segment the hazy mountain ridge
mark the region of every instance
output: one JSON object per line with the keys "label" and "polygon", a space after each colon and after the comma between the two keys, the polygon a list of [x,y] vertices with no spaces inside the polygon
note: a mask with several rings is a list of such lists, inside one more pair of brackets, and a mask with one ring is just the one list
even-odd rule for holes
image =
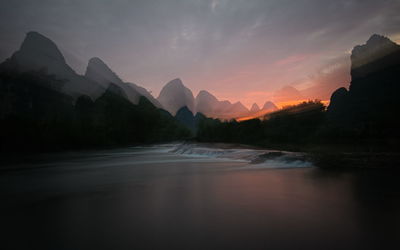
{"label": "hazy mountain ridge", "polygon": [[55,76],[64,82],[64,84],[60,91],[76,98],[84,93],[94,99],[99,97],[105,91],[104,87],[76,73],[66,62],[62,54],[55,43],[46,37],[36,32],[28,32],[19,50],[14,53],[11,57],[1,64],[1,67],[6,68],[15,68],[22,72],[44,70],[49,74]]}
{"label": "hazy mountain ridge", "polygon": [[112,83],[113,83],[122,88],[125,93],[127,97],[133,104],[137,104],[139,102],[140,96],[145,96],[151,103],[157,107],[162,108],[159,102],[144,88],[132,83],[127,83],[122,81],[116,73],[111,70],[107,64],[103,62],[100,58],[95,57],[90,59],[85,73],[85,77],[101,85],[106,88]]}
{"label": "hazy mountain ridge", "polygon": [[[250,110],[240,102],[232,103],[226,100],[222,101],[218,100],[213,94],[205,90],[201,90],[195,98],[191,98],[193,97],[192,91],[187,87],[186,87],[180,79],[174,79],[165,85],[161,92],[158,99],[165,109],[174,115],[183,107],[187,107],[193,114],[200,113],[208,117],[217,118],[224,120],[228,120],[257,114],[261,111]],[[266,113],[274,111],[278,108],[271,102],[267,101],[265,107],[261,110],[262,112],[261,116]]]}
{"label": "hazy mountain ridge", "polygon": [[186,106],[194,115],[198,112],[210,117],[225,119],[231,119],[249,115],[259,112],[250,111],[240,102],[232,103],[228,101],[220,101],[212,94],[204,90],[200,91],[198,95],[194,98],[192,91],[184,85],[180,79],[175,79],[166,84],[161,91],[159,97],[155,98],[144,88],[133,83],[124,82],[104,61],[97,57],[94,57],[89,60],[84,76],[77,74],[66,62],[64,57],[61,52],[53,41],[37,32],[28,32],[19,50],[14,53],[11,57],[1,64],[1,68],[15,68],[22,72],[42,70],[62,81],[63,85],[58,90],[74,98],[75,99],[82,95],[86,95],[95,100],[101,96],[111,84],[119,87],[125,93],[120,95],[127,99],[134,104],[138,104],[140,97],[144,96],[156,107],[165,109],[173,115],[180,109]]}
{"label": "hazy mountain ridge", "polygon": [[232,103],[228,101],[220,101],[213,95],[207,91],[203,90],[198,93],[196,97],[196,112],[199,112],[209,117],[225,119],[229,119],[239,117],[247,114],[250,111],[240,102]]}
{"label": "hazy mountain ridge", "polygon": [[160,103],[144,88],[132,83],[126,83],[122,81],[120,77],[107,66],[100,58],[96,57],[90,59],[87,66],[86,71],[84,76],[77,74],[66,62],[64,57],[61,52],[53,41],[39,33],[32,31],[28,32],[19,49],[11,57],[1,64],[2,69],[18,70],[20,72],[25,72],[43,70],[48,74],[54,76],[63,82],[63,86],[58,90],[76,99],[82,95],[86,95],[95,100],[101,96],[112,83],[120,87],[125,93],[125,97],[134,104],[138,104],[140,97],[144,96],[152,102],[156,107],[161,108]]}
{"label": "hazy mountain ridge", "polygon": [[0,65],[0,152],[33,152],[116,146],[184,139],[190,136],[190,131],[182,126],[172,117],[159,108],[159,104],[145,89],[130,83],[125,83],[102,61],[98,58],[93,58],[89,62],[85,76],[79,75],[68,66],[62,54],[51,40],[35,32],[29,32],[18,51]]}

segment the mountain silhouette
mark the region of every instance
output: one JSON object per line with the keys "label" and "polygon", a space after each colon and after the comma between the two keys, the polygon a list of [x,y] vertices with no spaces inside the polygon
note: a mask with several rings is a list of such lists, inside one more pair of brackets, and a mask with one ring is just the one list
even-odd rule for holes
{"label": "mountain silhouette", "polygon": [[112,83],[120,87],[126,94],[126,98],[134,104],[136,104],[139,102],[140,96],[144,96],[157,107],[161,107],[160,103],[144,88],[132,83],[127,83],[122,81],[120,77],[109,68],[100,58],[94,57],[89,60],[87,68],[86,67],[85,77],[97,83],[106,88]]}
{"label": "mountain silhouette", "polygon": [[98,83],[107,88],[110,83],[118,84],[122,83],[122,81],[118,76],[118,75],[111,70],[100,58],[96,57],[89,59],[85,74],[85,77],[94,81]]}
{"label": "mountain silhouette", "polygon": [[83,94],[86,94],[92,98],[96,98],[106,91],[104,87],[77,74],[66,62],[62,54],[56,45],[56,44],[46,37],[36,32],[28,32],[19,50],[15,52],[12,56],[3,63],[1,67],[12,68],[16,68],[22,72],[44,70],[49,74],[54,75],[59,79],[63,81],[64,85],[61,90],[65,93],[75,98]]}
{"label": "mountain silhouette", "polygon": [[126,92],[124,96],[134,104],[137,104],[141,95],[133,88],[128,85],[121,80],[100,58],[94,57],[89,60],[87,68],[86,67],[85,77],[99,84],[105,88],[108,88],[112,84],[118,86],[122,92]]}
{"label": "mountain silhouette", "polygon": [[194,97],[191,90],[185,86],[179,78],[177,78],[167,83],[162,89],[157,99],[161,104],[165,110],[169,111],[173,115],[175,115],[177,111],[181,108],[186,106],[191,112],[195,113],[195,102]]}
{"label": "mountain silhouette", "polygon": [[228,101],[220,101],[213,95],[207,91],[203,90],[198,93],[195,101],[196,107],[196,111],[201,113],[209,117],[225,119],[230,119],[245,115],[247,115],[249,111],[246,107],[239,102],[233,104]]}
{"label": "mountain silhouette", "polygon": [[202,114],[203,113],[197,112],[195,116],[186,106],[178,110],[175,116],[175,119],[182,125],[189,129],[192,133],[192,135],[195,135],[198,129],[199,123],[207,117]]}
{"label": "mountain silhouette", "polygon": [[144,88],[132,83],[126,83],[121,80],[119,76],[110,69],[100,58],[96,57],[90,59],[87,66],[86,71],[84,76],[77,74],[66,62],[64,57],[55,43],[48,38],[37,32],[32,31],[28,32],[18,51],[17,51],[8,59],[0,65],[1,69],[12,69],[21,72],[25,72],[43,70],[46,74],[53,75],[59,80],[63,82],[62,86],[59,90],[75,99],[82,95],[86,95],[90,97],[94,100],[101,96],[112,83],[120,87],[125,93],[126,98],[134,104],[139,102],[140,96],[144,96],[157,107],[161,109],[161,104]]}
{"label": "mountain silhouette", "polygon": [[380,35],[374,34],[368,40],[365,45],[359,45],[354,47],[352,51],[351,58],[351,75],[353,81],[359,78],[364,77],[372,73],[379,71],[388,67],[398,62],[396,56],[390,56],[395,55],[400,52],[400,46],[390,40],[386,37]]}
{"label": "mountain silhouette", "polygon": [[378,35],[374,35],[363,45],[358,45],[353,49],[351,57],[351,74],[352,78],[349,89],[341,88],[335,91],[332,95],[327,115],[331,125],[338,127],[337,131],[345,131],[353,140],[366,141],[370,142],[374,141],[374,145],[385,144],[398,141],[399,137],[398,127],[400,126],[397,118],[400,107],[398,100],[398,94],[400,90],[400,86],[398,80],[400,76],[400,46],[383,36]]}
{"label": "mountain silhouette", "polygon": [[0,152],[34,152],[125,145],[175,140],[185,138],[190,135],[190,131],[177,123],[174,118],[159,108],[161,106],[145,89],[134,84],[123,82],[100,58],[93,58],[89,61],[85,76],[79,75],[69,67],[62,54],[57,47],[51,40],[36,32],[29,32],[22,44],[20,49],[4,62],[0,64],[0,104]]}

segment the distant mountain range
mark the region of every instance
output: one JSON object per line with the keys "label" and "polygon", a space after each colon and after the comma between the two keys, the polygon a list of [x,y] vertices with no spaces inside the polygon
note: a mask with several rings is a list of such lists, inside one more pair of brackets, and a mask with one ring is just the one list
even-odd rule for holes
{"label": "distant mountain range", "polygon": [[[28,32],[19,50],[14,53],[11,57],[2,63],[2,68],[6,67],[10,68],[17,67],[21,71],[26,71],[45,70],[48,74],[53,75],[58,79],[62,80],[64,84],[60,91],[74,98],[75,99],[82,95],[86,95],[95,100],[104,93],[111,83],[122,89],[122,95],[132,103],[137,104],[141,96],[145,97],[156,107],[165,109],[174,116],[180,108],[187,107],[194,115],[198,112],[210,117],[224,119],[230,119],[260,113],[260,109],[255,108],[248,110],[241,102],[231,103],[228,101],[220,101],[210,93],[204,90],[200,91],[198,95],[194,97],[192,91],[184,85],[180,79],[175,79],[167,83],[162,89],[158,98],[154,98],[146,89],[133,83],[125,82],[114,72],[108,67],[106,63],[99,58],[95,57],[89,60],[86,70],[85,75],[79,75],[67,64],[64,57],[61,52],[53,41],[37,32]],[[271,102],[267,102],[262,109],[264,113],[272,111],[278,108]]]}
{"label": "distant mountain range", "polygon": [[[241,102],[221,101],[204,89],[195,97],[190,89],[186,87],[180,79],[174,79],[165,85],[156,99],[144,88],[132,83],[125,82],[100,59],[95,57],[89,60],[85,74],[80,76],[67,64],[64,57],[54,42],[37,32],[28,32],[18,51],[0,65],[0,128],[0,150],[7,150],[11,144],[17,150],[20,146],[51,148],[58,145],[67,148],[77,146],[114,145],[160,141],[165,141],[194,136],[198,130],[220,122],[206,117],[228,120],[235,118],[239,121],[262,117],[266,114],[277,110],[277,106],[270,101],[266,101],[262,108],[254,103],[249,111]],[[351,82],[349,88],[340,88],[333,93],[326,114],[324,125],[320,132],[332,141],[370,145],[374,146],[386,144],[395,149],[400,138],[398,113],[400,109],[398,100],[400,63],[400,46],[384,36],[372,35],[365,44],[354,47],[351,56]],[[274,98],[290,95],[294,98],[303,98],[295,88],[287,86],[278,91]],[[257,127],[263,124],[253,120],[245,124]],[[242,138],[248,138],[244,133]],[[281,113],[288,112],[282,109]]]}
{"label": "distant mountain range", "polygon": [[192,91],[184,85],[180,79],[175,79],[164,86],[160,93],[159,97],[157,98],[163,107],[173,115],[175,115],[179,109],[186,107],[194,114],[201,113],[209,117],[226,120],[259,114],[260,112],[264,114],[278,109],[275,104],[270,101],[266,102],[262,109],[259,108],[257,104],[253,104],[252,110],[247,109],[241,102],[232,103],[226,100],[222,102],[209,92],[205,90],[201,90],[196,97],[194,97]]}

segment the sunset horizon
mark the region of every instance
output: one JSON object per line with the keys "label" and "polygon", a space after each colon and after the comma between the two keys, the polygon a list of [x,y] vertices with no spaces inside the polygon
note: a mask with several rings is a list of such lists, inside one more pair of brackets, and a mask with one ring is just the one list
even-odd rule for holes
{"label": "sunset horizon", "polygon": [[[254,102],[261,106],[268,100],[275,103],[296,101],[291,97],[286,97],[279,91],[287,86],[297,89],[302,96],[296,100],[312,99],[329,100],[331,92],[340,87],[348,87],[350,83],[350,55],[354,45],[363,44],[373,34],[383,35],[394,41],[400,40],[400,34],[397,28],[400,24],[395,10],[398,2],[386,5],[372,1],[357,2],[342,1],[326,4],[319,1],[310,1],[304,4],[276,1],[255,1],[244,3],[240,1],[212,0],[208,1],[188,1],[184,4],[140,1],[124,2],[111,7],[100,1],[85,1],[79,4],[58,3],[51,1],[41,4],[40,9],[37,4],[22,1],[6,5],[0,12],[3,19],[13,16],[0,32],[7,35],[0,42],[0,61],[6,59],[17,49],[27,31],[37,31],[54,41],[64,55],[68,64],[79,74],[83,74],[89,58],[100,57],[126,82],[132,82],[146,87],[156,99],[165,83],[179,77],[193,92],[195,97],[200,90],[208,91],[221,100],[227,100],[233,103],[239,101],[249,109]],[[281,18],[290,15],[290,20]],[[349,35],[336,38],[345,33]]]}
{"label": "sunset horizon", "polygon": [[400,244],[400,101],[400,0],[48,0],[0,0],[0,164],[0,220],[4,229],[0,249],[29,249],[120,250],[129,249],[180,250],[293,250],[304,249],[377,250],[396,249]]}

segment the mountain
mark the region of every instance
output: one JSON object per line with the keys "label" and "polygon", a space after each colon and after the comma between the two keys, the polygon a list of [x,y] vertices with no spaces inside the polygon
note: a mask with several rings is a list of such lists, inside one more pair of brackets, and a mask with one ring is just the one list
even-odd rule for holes
{"label": "mountain", "polygon": [[241,103],[237,102],[233,104],[228,101],[220,101],[214,96],[210,93],[202,89],[196,97],[196,111],[201,113],[209,117],[224,119],[230,119],[239,117],[248,114],[249,110]]}
{"label": "mountain", "polygon": [[113,83],[119,85],[123,83],[121,79],[99,58],[98,57],[94,57],[89,60],[86,70],[85,75],[85,77],[94,81],[100,84],[106,88],[107,88],[110,83]]}
{"label": "mountain", "polygon": [[[375,104],[387,103],[390,100],[394,102],[393,104],[397,103],[397,97],[400,86],[398,83],[400,63],[400,46],[383,36],[376,35],[371,36],[365,44],[355,46],[352,51],[351,60],[351,73],[352,79],[348,90],[344,88],[340,88],[332,94],[328,111],[338,112],[339,106],[346,110],[349,106],[358,105],[360,109],[364,109],[367,105],[371,107]],[[380,105],[373,107],[375,110],[381,108]]]}
{"label": "mountain", "polygon": [[124,83],[100,58],[93,58],[89,61],[85,76],[78,75],[66,62],[61,52],[51,40],[36,32],[29,32],[18,50],[8,59],[0,65],[0,152],[19,152],[46,151],[87,148],[160,142],[180,139],[190,137],[190,131],[181,125],[170,115],[157,107],[162,106],[144,88],[130,83]]}
{"label": "mountain", "polygon": [[194,116],[192,112],[185,106],[185,107],[180,108],[177,112],[175,116],[175,119],[181,124],[193,131],[195,129],[195,125]]}
{"label": "mountain", "polygon": [[134,104],[139,102],[140,96],[144,96],[157,107],[161,108],[161,104],[145,89],[133,83],[125,83],[100,59],[96,57],[89,60],[87,68],[84,76],[77,74],[66,62],[64,57],[61,52],[53,41],[37,32],[28,32],[19,50],[15,52],[12,56],[0,65],[3,70],[17,70],[21,72],[37,71],[42,70],[45,74],[52,75],[57,79],[64,82],[59,90],[75,99],[82,95],[86,95],[90,97],[94,100],[101,96],[106,90],[111,83],[113,83],[121,88],[125,94],[126,98]]}
{"label": "mountain", "polygon": [[186,106],[191,112],[195,113],[195,100],[191,90],[184,86],[181,80],[177,78],[167,83],[162,89],[157,99],[161,104],[165,110],[169,111],[173,115],[175,115],[177,111],[181,108]]}
{"label": "mountain", "polygon": [[[395,64],[398,59],[396,58],[389,58],[389,56],[400,52],[400,46],[390,40],[386,37],[380,35],[374,34],[368,40],[365,45],[359,45],[354,47],[352,51],[351,58],[351,72],[352,80],[358,78],[367,76],[367,75],[378,71],[388,67],[392,64]],[[379,60],[383,58],[386,60]]]}
{"label": "mountain", "polygon": [[134,83],[127,82],[126,84],[130,85],[133,88],[142,96],[146,97],[155,107],[159,108],[163,108],[161,104],[157,99],[153,97],[149,91],[143,87],[139,86]]}
{"label": "mountain", "polygon": [[231,105],[231,106],[227,112],[227,114],[229,114],[235,117],[240,117],[238,116],[246,115],[249,111],[240,101]]}
{"label": "mountain", "polygon": [[185,106],[178,110],[175,116],[175,118],[179,123],[187,128],[191,131],[193,135],[195,135],[198,129],[200,121],[207,118],[201,113],[196,113],[196,115],[192,115],[194,114]]}
{"label": "mountain", "polygon": [[268,111],[274,111],[278,109],[278,108],[273,102],[269,101],[265,102],[265,103],[263,107],[263,110]]}
{"label": "mountain", "polygon": [[235,117],[236,116],[235,111],[236,108],[228,101],[219,101],[215,96],[208,92],[202,89],[196,97],[196,102],[195,100],[196,107],[196,111],[201,113],[209,117],[225,119],[230,119]]}
{"label": "mountain", "polygon": [[201,90],[196,97],[195,101],[196,109],[197,112],[200,112],[209,116],[212,116],[216,114],[219,109],[220,103],[218,99],[214,96],[208,92],[204,90]]}
{"label": "mountain", "polygon": [[232,105],[230,101],[226,100],[222,101],[220,101],[219,104],[220,108],[219,109],[225,112],[225,111],[229,110],[230,106]]}
{"label": "mountain", "polygon": [[106,88],[112,83],[120,87],[126,94],[127,99],[134,104],[138,103],[141,96],[145,96],[151,103],[157,107],[161,107],[160,103],[144,88],[132,83],[127,83],[122,81],[117,74],[112,71],[100,58],[94,57],[89,60],[88,65],[86,69],[85,76],[86,78],[95,82]]}
{"label": "mountain", "polygon": [[258,103],[254,103],[251,108],[250,111],[251,112],[256,112],[260,111],[260,109],[258,105],[256,104]]}
{"label": "mountain", "polygon": [[377,35],[372,35],[364,45],[355,46],[352,51],[351,60],[351,82],[348,90],[344,88],[340,88],[332,94],[330,104],[327,110],[327,116],[331,126],[335,127],[335,133],[348,134],[348,138],[353,141],[362,140],[366,140],[368,143],[373,142],[382,146],[388,143],[399,141],[400,137],[398,128],[400,124],[397,119],[400,108],[400,104],[398,100],[398,96],[400,92],[400,85],[398,80],[400,77],[400,46],[383,36]]}
{"label": "mountain", "polygon": [[304,99],[304,97],[300,92],[300,91],[295,88],[291,86],[285,86],[280,89],[276,91],[275,92],[273,98],[274,101],[277,102],[283,102],[297,100]]}
{"label": "mountain", "polygon": [[15,68],[22,72],[44,70],[50,75],[53,75],[64,82],[61,91],[75,98],[81,95],[85,94],[93,98],[99,97],[105,90],[104,86],[89,80],[84,77],[79,75],[66,63],[65,59],[55,43],[46,37],[36,32],[28,32],[19,50],[17,51],[0,66],[3,68]]}
{"label": "mountain", "polygon": [[264,119],[266,114],[273,112],[279,109],[277,107],[274,103],[270,102],[272,101],[267,101],[264,105],[262,109],[260,109],[258,105],[255,103],[247,114],[245,113],[240,116],[237,120],[240,121],[244,121],[253,119],[257,118],[262,119]]}
{"label": "mountain", "polygon": [[140,143],[176,140],[188,137],[191,131],[178,124],[174,118],[157,108],[144,97],[140,97],[138,104],[134,104],[128,100],[125,91],[115,83],[110,83],[104,93],[95,100],[86,95],[81,95],[75,100],[70,96],[58,90],[63,86],[61,81],[43,71],[34,71],[22,72],[15,70],[8,70],[0,69],[0,152],[33,152],[88,148],[108,146],[129,145]]}

